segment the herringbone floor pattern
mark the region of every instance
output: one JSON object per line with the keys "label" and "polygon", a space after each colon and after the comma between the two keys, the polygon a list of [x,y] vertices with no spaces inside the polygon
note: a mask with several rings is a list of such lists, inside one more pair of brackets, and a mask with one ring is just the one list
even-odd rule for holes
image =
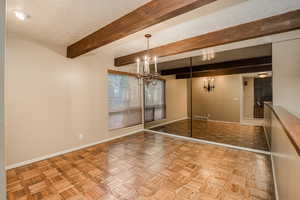
{"label": "herringbone floor pattern", "polygon": [[273,194],[273,183],[269,156],[210,145],[195,143],[172,138],[152,133],[143,132],[131,136],[98,145],[15,169],[7,171],[8,200],[34,200],[38,199],[49,200],[270,200],[274,199]]}

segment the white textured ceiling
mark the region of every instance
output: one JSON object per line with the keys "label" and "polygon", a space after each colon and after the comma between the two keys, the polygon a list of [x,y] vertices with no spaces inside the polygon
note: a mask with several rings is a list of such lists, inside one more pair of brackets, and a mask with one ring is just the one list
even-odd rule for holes
{"label": "white textured ceiling", "polygon": [[[8,30],[31,37],[37,40],[45,42],[46,44],[61,45],[65,46],[100,28],[100,27],[129,12],[149,1],[143,0],[43,0],[8,0]],[[158,46],[198,35],[247,22],[279,14],[298,9],[300,9],[300,0],[220,0],[182,15],[153,26],[90,52],[92,54],[105,53],[115,57],[128,54],[145,49],[145,41],[143,37],[144,33],[152,33],[153,36],[150,43],[152,47]],[[32,16],[30,20],[22,22],[16,20],[11,11],[17,8],[22,8]]]}
{"label": "white textured ceiling", "polygon": [[152,33],[153,36],[150,42],[151,47],[154,47],[195,36],[222,29],[228,27],[256,20],[298,9],[300,8],[300,0],[220,0],[185,14],[158,24],[122,39],[114,42],[96,50],[93,52],[111,52],[114,57],[122,56],[127,54],[136,52],[145,49],[145,40],[142,36],[146,33]]}
{"label": "white textured ceiling", "polygon": [[[8,31],[15,32],[48,44],[60,46],[66,46],[74,42],[104,26],[142,5],[150,1],[151,0],[7,0],[7,25]],[[13,11],[15,10],[23,10],[32,17],[28,20],[24,21],[20,21],[15,17]]]}

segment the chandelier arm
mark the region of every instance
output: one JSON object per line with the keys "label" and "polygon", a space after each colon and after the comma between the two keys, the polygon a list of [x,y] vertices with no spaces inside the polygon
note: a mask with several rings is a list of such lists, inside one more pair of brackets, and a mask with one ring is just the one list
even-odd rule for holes
{"label": "chandelier arm", "polygon": [[[140,74],[139,72],[138,78],[143,80],[143,81],[147,83],[154,82],[154,80],[159,78],[161,74],[157,73],[157,59],[155,56],[153,59],[151,55],[150,57],[150,42],[151,34],[146,34],[145,36],[147,40],[146,42],[147,48],[145,58],[143,64],[140,65],[142,65],[142,69]],[[155,64],[155,72],[153,73],[150,72],[150,61],[153,60],[154,58]],[[137,67],[139,67],[139,58],[137,62]],[[137,70],[138,72],[140,71],[138,70]]]}

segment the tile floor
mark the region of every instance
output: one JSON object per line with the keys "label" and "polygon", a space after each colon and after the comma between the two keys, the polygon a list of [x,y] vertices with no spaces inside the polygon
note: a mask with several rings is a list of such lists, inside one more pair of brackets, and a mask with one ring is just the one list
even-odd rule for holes
{"label": "tile floor", "polygon": [[181,120],[170,124],[164,125],[150,129],[152,130],[165,132],[183,136],[191,137],[191,130],[193,139],[194,138],[227,144],[249,148],[266,151],[270,151],[269,150],[263,128],[264,127],[260,126],[242,125],[233,123],[228,123],[218,122],[199,120],[194,120],[192,121],[187,119],[185,120]]}
{"label": "tile floor", "polygon": [[250,152],[230,149],[213,145],[197,143],[146,132],[136,134],[60,156],[7,171],[8,195],[8,200],[33,200],[37,199],[50,200],[270,200],[274,200],[273,183],[269,156]]}

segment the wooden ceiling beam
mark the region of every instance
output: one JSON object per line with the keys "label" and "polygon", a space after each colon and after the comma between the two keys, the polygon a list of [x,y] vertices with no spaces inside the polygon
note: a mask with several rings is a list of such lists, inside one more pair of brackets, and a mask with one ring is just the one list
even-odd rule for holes
{"label": "wooden ceiling beam", "polygon": [[162,75],[171,75],[183,73],[188,73],[192,70],[194,72],[209,70],[222,69],[236,67],[249,66],[267,64],[271,64],[272,62],[272,56],[263,56],[265,57],[260,57],[244,59],[229,61],[222,62],[218,63],[206,64],[194,66],[190,67],[190,66],[178,68],[171,69],[165,70],[163,70],[159,73]]}
{"label": "wooden ceiling beam", "polygon": [[[202,49],[234,42],[265,36],[273,34],[285,32],[294,30],[300,28],[300,10],[297,10],[274,16],[251,22],[227,28],[218,31],[212,32],[183,40],[171,43],[161,46],[150,49],[150,54],[155,56],[162,57],[174,55],[190,51]],[[121,66],[130,64],[134,63],[137,57],[141,57],[147,53],[145,51],[141,51],[136,53],[116,58],[115,59],[115,66]]]}
{"label": "wooden ceiling beam", "polygon": [[177,16],[215,1],[217,0],[153,0],[122,17],[116,20],[93,33],[87,36],[75,43],[71,45],[67,48],[67,57],[74,58],[95,49],[132,34],[142,30],[148,27]]}
{"label": "wooden ceiling beam", "polygon": [[250,73],[261,72],[272,71],[272,64],[267,64],[265,65],[248,66],[240,67],[236,67],[224,69],[209,70],[197,72],[193,72],[192,74],[178,74],[176,75],[176,79],[184,79],[191,78],[191,75],[193,78],[200,77],[218,76],[227,75],[239,74],[246,73]]}

